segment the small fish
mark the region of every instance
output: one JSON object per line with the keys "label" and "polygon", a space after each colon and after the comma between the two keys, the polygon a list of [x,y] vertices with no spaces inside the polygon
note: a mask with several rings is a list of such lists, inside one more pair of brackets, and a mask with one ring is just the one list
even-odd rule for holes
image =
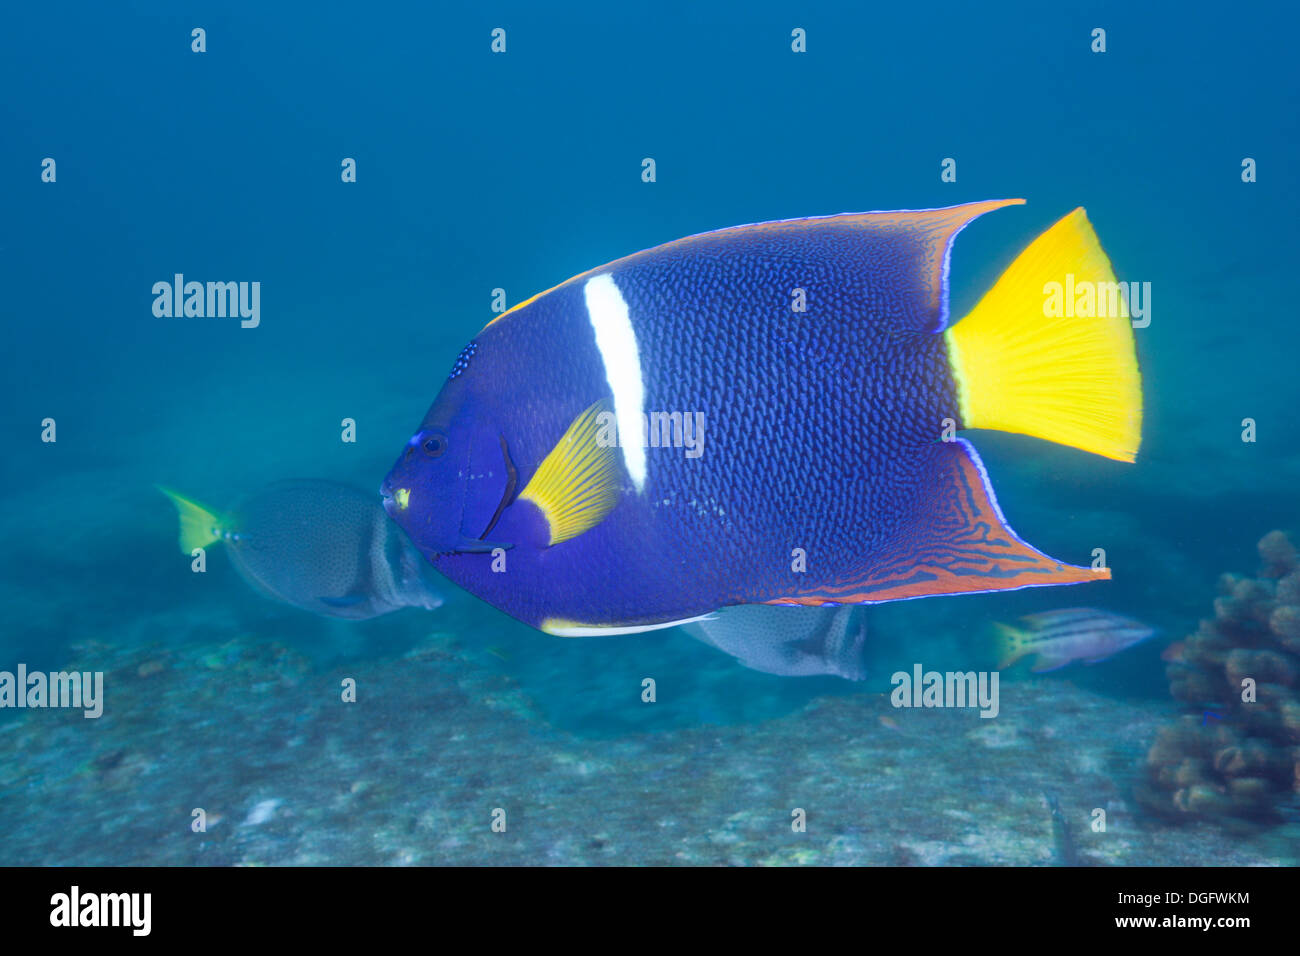
{"label": "small fish", "polygon": [[1021,617],[1018,627],[996,623],[1001,655],[999,668],[1007,668],[1026,655],[1036,655],[1032,671],[1041,673],[1056,670],[1078,660],[1091,664],[1105,660],[1115,654],[1152,636],[1155,629],[1129,618],[1106,611],[1089,608],[1068,608]]}
{"label": "small fish", "polygon": [[1065,816],[1061,809],[1057,796],[1053,793],[1045,790],[1043,794],[1050,811],[1053,829],[1053,861],[1056,866],[1080,867],[1081,862]]}
{"label": "small fish", "polygon": [[858,618],[863,613],[852,607],[836,608],[774,607],[748,605],[724,609],[708,619],[686,626],[687,633],[731,655],[747,668],[779,676],[805,676],[832,675],[855,681],[865,678],[864,654],[865,630]]}
{"label": "small fish", "polygon": [[695,622],[734,604],[834,606],[1107,580],[1110,571],[1066,564],[1031,547],[1008,527],[976,448],[953,430],[983,428],[1033,435],[1120,461],[1134,461],[1140,441],[1142,397],[1131,322],[1108,258],[1081,207],[1034,239],[965,318],[949,315],[949,262],[954,239],[974,218],[1024,201],[1007,198],[937,209],[857,213],[737,226],[676,240],[582,273],[499,314],[461,351],[440,391],[381,486],[386,508],[438,570],[483,600],[541,631],[562,636],[625,634]]}
{"label": "small fish", "polygon": [[1170,662],[1177,662],[1183,660],[1186,645],[1184,641],[1175,641],[1166,646],[1162,651],[1160,656],[1163,661]]}
{"label": "small fish", "polygon": [[240,500],[222,517],[171,490],[159,487],[177,509],[180,525],[180,550],[188,556],[195,549],[223,542],[241,576],[263,595],[325,617],[362,620],[410,606],[434,610],[444,602],[430,582],[431,572],[405,534],[391,523],[376,496],[347,485],[321,480],[282,480]]}

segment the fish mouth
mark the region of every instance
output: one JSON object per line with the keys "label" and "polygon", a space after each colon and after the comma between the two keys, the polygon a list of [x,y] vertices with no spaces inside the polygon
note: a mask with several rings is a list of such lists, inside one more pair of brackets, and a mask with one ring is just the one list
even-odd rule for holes
{"label": "fish mouth", "polygon": [[387,481],[381,487],[380,492],[383,506],[388,514],[394,518],[409,508],[410,498],[410,488],[392,488]]}

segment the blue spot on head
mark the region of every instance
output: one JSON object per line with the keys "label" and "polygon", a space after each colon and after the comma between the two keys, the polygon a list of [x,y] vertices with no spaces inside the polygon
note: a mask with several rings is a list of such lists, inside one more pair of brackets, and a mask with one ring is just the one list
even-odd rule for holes
{"label": "blue spot on head", "polygon": [[468,366],[470,360],[477,350],[478,346],[477,342],[471,342],[463,348],[457,358],[449,375],[448,380],[453,380],[463,373]]}

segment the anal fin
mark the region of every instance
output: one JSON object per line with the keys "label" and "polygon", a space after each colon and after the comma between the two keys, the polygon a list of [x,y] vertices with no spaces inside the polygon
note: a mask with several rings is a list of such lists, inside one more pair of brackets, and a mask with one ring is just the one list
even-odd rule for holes
{"label": "anal fin", "polygon": [[836,580],[818,582],[800,593],[773,596],[764,603],[813,605],[881,602],[923,597],[1092,582],[1110,579],[1110,570],[1075,566],[1059,562],[1022,541],[1005,522],[976,451],[968,442],[960,439],[928,446],[920,452],[928,458],[923,487],[916,489],[914,511],[889,541],[866,556],[860,566],[843,571]]}

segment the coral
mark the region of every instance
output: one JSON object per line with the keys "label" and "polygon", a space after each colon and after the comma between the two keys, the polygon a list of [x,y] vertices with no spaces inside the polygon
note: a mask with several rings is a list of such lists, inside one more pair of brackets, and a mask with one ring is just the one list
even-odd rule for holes
{"label": "coral", "polygon": [[1172,696],[1195,711],[1160,729],[1143,762],[1136,797],[1150,811],[1176,818],[1236,817],[1269,821],[1300,789],[1300,563],[1295,547],[1285,533],[1273,530],[1258,543],[1262,571],[1256,579],[1225,573],[1220,579],[1213,620],[1201,621],[1197,631],[1170,649],[1167,671]]}

